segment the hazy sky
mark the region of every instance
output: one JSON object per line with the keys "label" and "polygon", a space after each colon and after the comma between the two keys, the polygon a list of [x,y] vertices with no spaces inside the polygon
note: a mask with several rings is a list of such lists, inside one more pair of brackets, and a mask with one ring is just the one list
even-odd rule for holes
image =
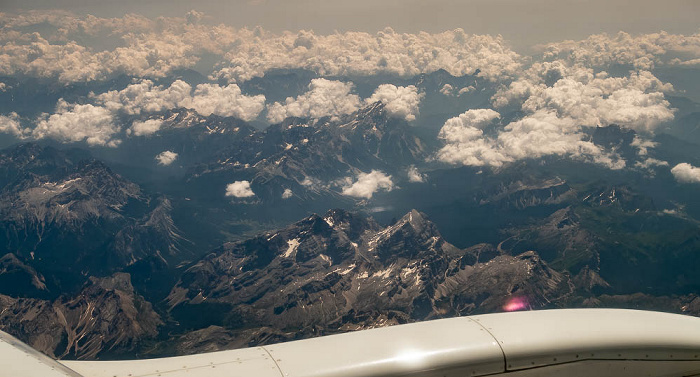
{"label": "hazy sky", "polygon": [[633,33],[645,33],[663,30],[673,33],[693,34],[700,28],[700,0],[568,0],[342,0],[201,0],[197,1],[167,0],[0,0],[0,9],[6,11],[34,9],[65,9],[79,14],[88,13],[100,16],[120,16],[126,13],[139,13],[150,17],[161,16],[180,16],[192,9],[206,13],[210,22],[222,22],[236,27],[260,25],[271,31],[312,29],[318,33],[349,30],[376,31],[388,26],[402,32],[428,31],[433,32],[460,27],[469,33],[488,34],[501,34],[513,43],[514,47],[521,49],[532,44],[567,39],[581,39],[591,34],[603,32],[614,33],[621,30]]}

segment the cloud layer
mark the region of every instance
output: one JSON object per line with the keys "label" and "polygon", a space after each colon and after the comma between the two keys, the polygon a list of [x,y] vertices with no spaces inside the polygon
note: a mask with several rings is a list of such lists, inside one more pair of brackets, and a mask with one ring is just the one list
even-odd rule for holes
{"label": "cloud layer", "polygon": [[[210,26],[200,23],[191,13],[181,18],[165,18],[151,19],[130,14],[120,18],[101,18],[93,16],[77,16],[63,12],[35,12],[16,14],[0,14],[0,23],[3,32],[0,39],[0,75],[24,74],[41,77],[53,77],[65,83],[100,80],[116,74],[125,74],[137,77],[163,77],[178,69],[191,68],[207,55],[219,58],[213,76],[234,82],[242,82],[276,68],[297,68],[313,70],[321,75],[372,75],[380,73],[411,75],[443,69],[459,76],[481,70],[481,75],[495,80],[514,74],[521,64],[521,57],[511,50],[501,37],[467,34],[461,29],[433,34],[426,33],[404,34],[387,29],[375,34],[354,32],[317,35],[310,31],[271,33],[261,29],[237,29],[223,25]],[[51,33],[27,32],[39,25],[49,25],[56,30]],[[114,47],[104,50],[93,48],[92,45],[105,45],[97,41],[109,41]]]}
{"label": "cloud layer", "polygon": [[635,68],[648,70],[660,65],[700,65],[700,34],[696,33],[688,36],[671,34],[665,32],[637,35],[621,32],[613,35],[605,34],[592,35],[584,40],[576,41],[566,41],[547,44],[541,47],[544,60],[557,60],[561,59],[591,67],[609,67],[616,64],[630,66]]}

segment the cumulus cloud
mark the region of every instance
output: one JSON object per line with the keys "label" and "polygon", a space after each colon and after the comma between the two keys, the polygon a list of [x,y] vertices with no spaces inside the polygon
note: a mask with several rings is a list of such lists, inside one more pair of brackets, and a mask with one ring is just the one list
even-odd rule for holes
{"label": "cumulus cloud", "polygon": [[256,195],[252,190],[249,181],[244,180],[242,181],[236,181],[226,186],[225,196],[230,197],[243,198],[252,197]]}
{"label": "cumulus cloud", "polygon": [[671,169],[671,172],[677,181],[683,183],[700,183],[700,168],[691,165],[687,163],[680,163]]}
{"label": "cumulus cloud", "polygon": [[293,195],[293,193],[291,189],[287,188],[288,189],[285,189],[281,196],[283,200],[284,199],[288,199],[292,197]]}
{"label": "cumulus cloud", "polygon": [[177,153],[170,151],[163,151],[154,158],[158,161],[159,166],[160,165],[166,166],[170,165],[177,159],[178,155]]}
{"label": "cumulus cloud", "polygon": [[409,180],[409,182],[417,183],[421,183],[425,182],[425,176],[422,174],[420,172],[414,165],[410,166],[407,172],[407,176]]}
{"label": "cumulus cloud", "polygon": [[178,107],[180,104],[190,100],[191,86],[183,81],[177,80],[167,88],[161,86],[157,86],[150,80],[144,80],[129,85],[120,91],[115,90],[92,96],[98,104],[100,104],[112,111],[122,111],[127,114],[139,114],[143,112],[157,112]]}
{"label": "cumulus cloud", "polygon": [[353,182],[351,178],[347,178],[344,186],[342,189],[342,194],[344,195],[361,198],[370,199],[374,194],[380,190],[389,191],[393,189],[394,185],[391,177],[378,170],[373,170],[369,173],[359,173],[357,176],[357,180]]}
{"label": "cumulus cloud", "polygon": [[371,96],[363,101],[359,96],[353,93],[354,84],[349,82],[335,81],[321,78],[312,80],[309,86],[309,91],[295,98],[288,97],[283,104],[276,102],[268,106],[268,112],[267,119],[273,123],[278,123],[288,117],[308,117],[317,119],[326,116],[336,117],[340,115],[353,113],[363,106],[378,102],[385,104],[385,109],[390,116],[402,118],[410,121],[415,119],[418,114],[420,101],[424,97],[424,93],[419,93],[417,88],[412,85],[404,87],[387,84],[380,85]]}
{"label": "cumulus cloud", "polygon": [[405,87],[397,86],[389,84],[381,84],[374,92],[371,97],[366,100],[366,103],[373,103],[378,101],[383,103],[388,114],[392,116],[403,118],[408,121],[414,121],[419,112],[420,101],[424,97],[424,93],[419,93],[417,88],[412,85]]}
{"label": "cumulus cloud", "polygon": [[477,166],[489,165],[499,166],[506,162],[513,160],[499,151],[493,144],[493,140],[484,137],[483,128],[487,126],[500,117],[499,113],[490,109],[474,109],[447,120],[439,132],[439,138],[445,141],[446,145],[438,151],[437,158],[442,161],[455,164],[459,163],[464,165]]}
{"label": "cumulus cloud", "polygon": [[134,121],[131,127],[127,130],[127,134],[132,134],[135,136],[146,136],[151,135],[159,131],[163,123],[163,119],[151,119],[143,121]]}
{"label": "cumulus cloud", "polygon": [[5,133],[10,134],[16,137],[23,138],[26,131],[21,127],[18,114],[12,112],[8,116],[0,115],[0,133]]}
{"label": "cumulus cloud", "polygon": [[651,170],[654,167],[665,166],[669,166],[669,163],[665,161],[660,160],[653,158],[647,158],[643,160],[635,162],[635,167],[643,169]]}
{"label": "cumulus cloud", "polygon": [[249,96],[243,95],[239,87],[233,84],[222,87],[214,84],[201,84],[196,87],[193,94],[190,85],[181,80],[177,80],[168,87],[157,86],[150,80],[143,80],[118,91],[111,91],[97,95],[92,95],[96,102],[113,111],[122,111],[127,114],[139,114],[143,112],[155,112],[180,107],[190,108],[205,116],[213,114],[221,116],[234,116],[247,121],[255,119],[264,108],[265,100],[264,95]]}
{"label": "cumulus cloud", "polygon": [[[552,155],[569,157],[577,160],[593,162],[614,169],[623,168],[627,163],[613,151],[605,151],[591,142],[586,129],[614,124],[634,130],[642,135],[651,135],[661,125],[674,119],[674,111],[663,94],[674,89],[671,85],[663,83],[650,72],[642,70],[632,71],[626,76],[612,77],[607,73],[564,60],[535,62],[514,81],[498,90],[492,98],[493,107],[500,108],[508,106],[519,108],[524,115],[502,128],[495,128],[491,134],[485,135],[476,126],[461,126],[451,120],[446,123],[440,135],[447,143],[438,154],[438,158],[446,162],[477,166],[499,166],[519,159],[538,158]],[[645,142],[646,137],[639,136],[633,143],[640,156],[646,156],[653,143]],[[654,159],[641,163],[654,165]]]}
{"label": "cumulus cloud", "polygon": [[462,87],[458,92],[458,95],[462,95],[470,92],[475,90],[476,88],[473,86]]}
{"label": "cumulus cloud", "polygon": [[459,89],[449,84],[444,84],[439,91],[442,94],[446,96],[460,96],[475,90],[476,89],[474,86],[470,86],[464,87]]}
{"label": "cumulus cloud", "polygon": [[508,124],[495,140],[496,148],[510,160],[537,158],[553,155],[569,157],[578,160],[596,163],[612,169],[624,169],[626,162],[616,155],[607,153],[590,141],[586,134],[582,133],[577,121],[570,118],[561,118],[554,112],[542,110],[515,122]]}
{"label": "cumulus cloud", "polygon": [[354,85],[351,83],[321,79],[313,79],[309,85],[309,91],[295,98],[288,97],[283,104],[276,102],[268,107],[268,113],[267,117],[270,122],[277,123],[288,117],[303,117],[320,118],[326,116],[337,116],[343,114],[349,114],[359,109],[361,105],[360,97],[352,93]]}
{"label": "cumulus cloud", "polygon": [[[36,126],[33,130],[21,129],[16,116],[3,119],[0,132],[11,133],[17,136],[31,137],[38,139],[48,137],[64,142],[72,142],[84,140],[91,145],[101,145],[116,146],[121,141],[112,137],[121,131],[121,127],[116,120],[119,114],[131,115],[158,112],[179,107],[190,108],[203,115],[234,116],[248,121],[256,118],[264,107],[265,99],[264,95],[244,96],[237,85],[233,84],[222,87],[212,84],[200,84],[192,92],[192,87],[183,81],[177,80],[167,87],[154,85],[151,80],[143,80],[131,84],[121,90],[114,90],[99,94],[90,93],[89,99],[94,104],[71,104],[62,99],[58,101],[54,115],[45,114],[37,120]],[[126,131],[126,135],[147,136],[156,132],[163,126],[164,121],[156,118],[143,121],[137,119]]]}
{"label": "cumulus cloud", "polygon": [[85,141],[90,145],[108,146],[115,147],[121,141],[112,137],[121,130],[115,123],[111,112],[105,108],[88,104],[71,104],[61,99],[58,103],[54,114],[46,114],[38,121],[36,126],[31,132],[31,136],[37,139],[48,137],[65,142],[72,142]]}
{"label": "cumulus cloud", "polygon": [[455,88],[452,85],[448,84],[444,84],[439,91],[442,94],[446,96],[453,96]]}
{"label": "cumulus cloud", "polygon": [[639,135],[635,135],[633,141],[630,145],[638,149],[637,154],[640,156],[647,156],[649,152],[649,149],[655,148],[658,143],[652,141],[641,137]]}
{"label": "cumulus cloud", "polygon": [[523,111],[534,113],[540,110],[553,110],[561,117],[571,118],[582,126],[594,127],[600,125],[605,126],[613,123],[642,132],[651,132],[661,124],[674,119],[674,113],[663,93],[674,88],[669,84],[664,84],[648,71],[631,72],[628,77],[609,77],[605,71],[594,74],[593,69],[580,66],[569,67],[562,61],[553,63],[536,63],[520,78],[496,93],[492,99],[494,106],[499,107],[520,103]]}
{"label": "cumulus cloud", "polygon": [[248,96],[243,95],[239,87],[235,84],[231,84],[223,87],[213,84],[200,84],[196,88],[192,97],[180,102],[181,106],[194,109],[201,115],[208,116],[212,114],[223,116],[233,116],[248,121],[255,119],[264,108],[265,102],[265,95]]}
{"label": "cumulus cloud", "polygon": [[493,136],[486,135],[483,129],[501,116],[491,109],[470,110],[459,116],[448,120],[439,133],[439,137],[445,141],[445,145],[437,152],[437,158],[445,162],[470,166],[484,166],[499,167],[506,163],[522,159],[531,159],[554,155],[598,163],[613,169],[619,169],[625,167],[625,162],[615,155],[607,153],[587,139],[574,119],[568,118],[561,118],[555,112],[541,110],[507,125],[502,129],[498,129]]}

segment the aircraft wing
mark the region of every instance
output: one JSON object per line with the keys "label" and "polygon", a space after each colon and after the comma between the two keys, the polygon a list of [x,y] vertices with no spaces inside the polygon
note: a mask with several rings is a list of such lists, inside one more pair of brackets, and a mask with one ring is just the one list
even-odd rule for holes
{"label": "aircraft wing", "polygon": [[605,377],[644,376],[667,377],[700,376],[700,318],[664,313],[629,310],[603,309],[563,309],[492,314],[453,318],[355,332],[253,348],[160,359],[119,361],[53,361],[5,334],[0,339],[0,357],[4,370],[12,370],[11,376],[86,377],[143,377],[147,376],[186,377],[382,377],[416,376],[427,377],[510,376],[517,377],[578,376]]}

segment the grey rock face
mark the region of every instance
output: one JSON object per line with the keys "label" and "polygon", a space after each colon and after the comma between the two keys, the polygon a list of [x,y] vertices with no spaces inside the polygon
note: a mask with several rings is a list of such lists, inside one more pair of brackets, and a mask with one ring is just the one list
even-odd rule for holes
{"label": "grey rock face", "polygon": [[104,352],[115,351],[120,352],[135,348],[143,339],[155,336],[162,322],[158,314],[153,311],[151,304],[135,293],[128,274],[119,273],[106,278],[92,278],[79,294],[72,297],[61,297],[53,301],[24,298],[14,298],[0,294],[0,320],[2,330],[13,334],[34,348],[51,356],[60,358],[71,357],[82,359],[92,359]]}
{"label": "grey rock face", "polygon": [[0,153],[0,246],[5,250],[10,251],[20,260],[45,275],[52,285],[57,285],[81,275],[113,273],[140,260],[154,256],[165,258],[174,257],[183,241],[169,214],[172,209],[168,199],[153,200],[143,192],[139,186],[123,178],[99,161],[92,159],[84,159],[71,153],[31,144],[26,144]]}

